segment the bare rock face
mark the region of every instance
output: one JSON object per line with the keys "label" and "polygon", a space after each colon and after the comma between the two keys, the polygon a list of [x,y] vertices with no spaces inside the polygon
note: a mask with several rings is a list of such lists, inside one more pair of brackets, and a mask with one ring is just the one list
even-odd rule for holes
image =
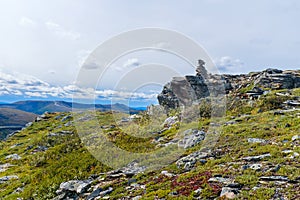
{"label": "bare rock face", "polygon": [[186,76],[184,77],[174,77],[171,82],[165,85],[162,92],[158,96],[158,100],[160,105],[168,109],[173,109],[177,108],[181,105],[186,105],[184,106],[192,105],[192,103],[202,98],[206,97],[210,95],[207,85],[204,80],[203,77],[199,76]]}
{"label": "bare rock face", "polygon": [[246,95],[250,96],[254,93],[257,95],[261,95],[264,93],[264,89],[291,89],[300,87],[300,70],[286,70],[284,71],[276,69],[267,69],[261,72],[253,72],[248,74],[234,75],[225,74],[221,75],[215,74],[213,75],[208,73],[204,66],[205,64],[204,60],[199,60],[196,70],[196,75],[188,75],[184,77],[175,77],[168,83],[164,87],[162,91],[158,96],[158,101],[160,105],[164,107],[167,112],[171,109],[175,109],[181,106],[189,106],[200,101],[201,99],[212,96],[224,95],[228,93],[236,92],[238,93],[240,89],[253,86]]}

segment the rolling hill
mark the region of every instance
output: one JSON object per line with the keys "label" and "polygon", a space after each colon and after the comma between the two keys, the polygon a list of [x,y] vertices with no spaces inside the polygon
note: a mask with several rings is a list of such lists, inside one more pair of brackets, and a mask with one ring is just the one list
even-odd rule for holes
{"label": "rolling hill", "polygon": [[0,108],[0,140],[6,137],[6,135],[16,130],[20,129],[27,123],[34,120],[36,116],[36,114],[31,113],[22,111],[20,110],[9,108]]}
{"label": "rolling hill", "polygon": [[20,110],[27,112],[38,114],[42,114],[47,111],[48,112],[67,112],[72,111],[72,108],[79,109],[94,109],[94,108],[101,111],[107,111],[112,110],[116,111],[125,112],[135,113],[139,112],[139,109],[130,108],[125,105],[116,103],[116,104],[109,105],[95,104],[88,104],[76,103],[61,101],[47,101],[32,100],[28,101],[20,101],[8,104],[0,104],[0,108],[8,108]]}

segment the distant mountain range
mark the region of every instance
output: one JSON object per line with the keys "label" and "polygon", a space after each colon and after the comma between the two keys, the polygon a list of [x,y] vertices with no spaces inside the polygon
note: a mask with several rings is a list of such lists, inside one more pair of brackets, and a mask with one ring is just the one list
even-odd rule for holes
{"label": "distant mountain range", "polygon": [[36,117],[38,115],[42,114],[46,112],[68,112],[74,109],[78,110],[87,109],[94,109],[102,111],[108,111],[112,110],[122,112],[134,114],[146,109],[142,108],[131,108],[123,104],[118,104],[118,103],[110,105],[94,104],[88,104],[76,103],[61,101],[45,101],[31,100],[29,101],[20,101],[13,103],[0,103],[0,140],[5,138],[9,134],[24,127],[26,123],[33,121]]}
{"label": "distant mountain range", "polygon": [[142,110],[144,110],[145,109],[137,108],[131,108],[123,104],[116,103],[116,104],[109,105],[97,104],[88,104],[76,103],[61,101],[45,101],[32,100],[28,101],[20,101],[13,103],[8,103],[0,104],[0,108],[8,108],[15,109],[19,110],[36,114],[41,114],[47,111],[48,112],[65,112],[72,111],[72,109],[95,109],[103,111],[107,111],[111,110],[123,112],[137,113]]}

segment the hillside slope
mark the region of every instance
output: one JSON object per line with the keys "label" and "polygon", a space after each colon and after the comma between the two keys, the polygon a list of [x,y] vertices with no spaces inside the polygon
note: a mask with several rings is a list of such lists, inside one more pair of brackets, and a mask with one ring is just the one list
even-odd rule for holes
{"label": "hillside slope", "polygon": [[0,140],[6,137],[6,135],[10,133],[15,130],[19,129],[29,122],[33,121],[37,115],[19,110],[8,108],[0,108]]}
{"label": "hillside slope", "polygon": [[[97,124],[104,132],[107,138],[117,146],[130,152],[148,152],[166,145],[170,145],[177,132],[193,129],[190,135],[186,135],[184,140],[180,140],[178,144],[184,145],[185,151],[181,156],[164,168],[152,171],[145,171],[134,164],[118,170],[113,170],[109,167],[104,165],[90,154],[86,146],[79,137],[70,113],[54,113],[45,115],[31,126],[0,143],[0,199],[7,199],[95,199],[104,198],[109,199],[233,199],[299,199],[300,181],[300,164],[299,160],[300,148],[300,111],[298,105],[284,103],[299,100],[300,88],[291,90],[275,90],[263,95],[259,99],[251,100],[246,100],[233,96],[228,97],[227,105],[228,109],[225,117],[216,120],[212,127],[220,127],[221,133],[216,144],[210,149],[202,149],[203,138],[208,136],[211,119],[206,115],[201,115],[198,122],[176,122],[176,117],[167,119],[167,124],[155,127],[148,138],[139,138],[126,134],[126,130],[130,132],[138,125],[142,127],[147,124],[147,114],[141,114],[137,121],[120,122],[126,115],[114,112],[97,112]],[[91,113],[83,113],[78,119],[94,126],[91,120]],[[96,145],[97,137],[96,129],[91,129],[92,139],[90,146]],[[200,113],[208,113],[201,111],[210,107],[200,106]],[[129,123],[127,130],[122,123]],[[162,122],[166,119],[162,115]],[[150,131],[145,129],[141,131]]]}

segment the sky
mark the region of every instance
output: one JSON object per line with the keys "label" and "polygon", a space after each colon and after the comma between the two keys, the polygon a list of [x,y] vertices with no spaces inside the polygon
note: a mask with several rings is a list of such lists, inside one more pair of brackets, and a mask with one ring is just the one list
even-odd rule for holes
{"label": "sky", "polygon": [[[91,91],[76,87],[76,79],[84,62],[93,51],[102,43],[118,34],[135,29],[147,27],[157,27],[176,31],[191,38],[204,48],[221,73],[245,73],[262,70],[267,68],[292,69],[299,69],[300,63],[300,20],[300,2],[296,0],[188,0],[184,1],[174,0],[155,0],[149,1],[127,0],[54,0],[49,1],[29,0],[0,0],[0,97],[0,102],[8,102],[27,99],[47,99],[70,100],[75,93],[83,98]],[[156,102],[156,95],[161,89],[161,85],[142,87],[133,94],[120,93],[114,90],[114,86],[110,81],[118,78],[130,71],[150,62],[161,63],[172,67],[184,74],[193,74],[189,64],[178,57],[161,52],[148,52],[144,51],[127,55],[117,60],[112,64],[110,73],[98,84],[97,97],[99,102],[108,103],[111,96],[131,98],[137,106]]]}

